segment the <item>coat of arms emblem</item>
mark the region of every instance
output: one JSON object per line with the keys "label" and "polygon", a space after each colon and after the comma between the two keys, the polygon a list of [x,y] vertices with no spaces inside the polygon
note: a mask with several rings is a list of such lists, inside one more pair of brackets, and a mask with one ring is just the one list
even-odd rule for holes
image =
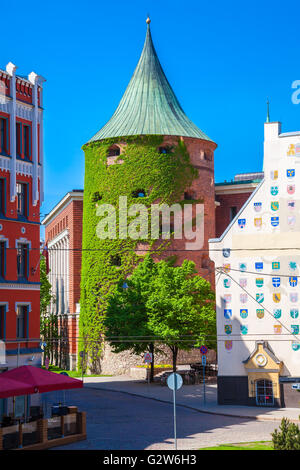
{"label": "coat of arms emblem", "polygon": [[293,271],[297,269],[297,263],[295,261],[291,261],[290,263],[289,261],[289,268]]}
{"label": "coat of arms emblem", "polygon": [[231,303],[231,299],[232,300],[231,294],[224,294],[224,300],[225,304]]}
{"label": "coat of arms emblem", "polygon": [[247,318],[248,314],[248,309],[240,309],[240,317],[244,319]]}
{"label": "coat of arms emblem", "polygon": [[275,201],[272,201],[271,204],[271,210],[273,211],[277,211],[279,208],[279,202]]}
{"label": "coat of arms emblem", "polygon": [[232,317],[232,309],[224,309],[224,318],[227,319],[231,319]]}
{"label": "coat of arms emblem", "polygon": [[246,303],[248,299],[248,295],[245,293],[241,293],[240,296],[240,302],[242,303]]}
{"label": "coat of arms emblem", "polygon": [[258,303],[262,303],[264,300],[264,294],[262,293],[257,293],[256,296],[256,300]]}
{"label": "coat of arms emblem", "polygon": [[263,287],[264,283],[264,279],[262,278],[256,278],[256,286],[259,288]]}
{"label": "coat of arms emblem", "polygon": [[290,296],[290,300],[293,304],[294,303],[298,302],[298,293],[294,292],[292,293],[290,293],[289,298]]}
{"label": "coat of arms emblem", "polygon": [[272,270],[279,270],[280,268],[280,262],[272,262]]}
{"label": "coat of arms emblem", "polygon": [[296,222],[296,218],[293,214],[292,216],[288,216],[287,220],[288,224],[290,227],[294,227]]}
{"label": "coat of arms emblem", "polygon": [[277,227],[279,224],[279,217],[271,217],[271,224],[273,227]]}
{"label": "coat of arms emblem", "polygon": [[295,201],[293,200],[289,200],[287,203],[288,209],[290,210],[294,210],[296,205]]}
{"label": "coat of arms emblem", "polygon": [[295,184],[290,184],[287,186],[287,190],[288,194],[294,194],[295,192]]}
{"label": "coat of arms emblem", "polygon": [[279,303],[281,300],[281,294],[279,293],[273,293],[273,300],[275,303]]}
{"label": "coat of arms emblem", "polygon": [[262,203],[260,202],[255,202],[254,205],[254,209],[256,212],[260,212],[262,208]]}
{"label": "coat of arms emblem", "polygon": [[231,265],[227,263],[228,264],[223,264],[223,270],[225,273],[229,273],[231,269]]}
{"label": "coat of arms emblem", "polygon": [[240,325],[240,330],[243,335],[246,335],[248,332],[248,325]]}
{"label": "coat of arms emblem", "polygon": [[261,217],[259,218],[254,218],[254,226],[257,228],[261,228],[262,226],[262,219]]}
{"label": "coat of arms emblem", "polygon": [[281,309],[275,309],[274,308],[273,313],[274,318],[278,319],[279,318],[281,317]]}
{"label": "coat of arms emblem", "polygon": [[291,333],[297,335],[299,334],[299,325],[291,325]]}
{"label": "coat of arms emblem", "polygon": [[281,280],[280,277],[273,277],[272,280],[272,285],[275,287],[280,287]]}
{"label": "coat of arms emblem", "polygon": [[279,191],[279,187],[277,186],[271,186],[270,193],[271,191],[271,195],[275,196],[277,195]]}
{"label": "coat of arms emblem", "polygon": [[270,172],[270,176],[272,180],[277,180],[278,178],[278,170],[273,170]]}
{"label": "coat of arms emblem", "polygon": [[290,144],[287,151],[287,156],[295,156],[295,146],[294,144]]}
{"label": "coat of arms emblem", "polygon": [[297,286],[298,282],[298,280],[296,276],[292,276],[290,277],[289,278],[289,282],[290,286],[295,287]]}
{"label": "coat of arms emblem", "polygon": [[286,170],[287,176],[288,178],[292,178],[295,177],[295,169],[288,169]]}
{"label": "coat of arms emblem", "polygon": [[297,309],[290,309],[290,314],[291,318],[296,319],[298,318],[299,314],[299,310]]}
{"label": "coat of arms emblem", "polygon": [[227,335],[231,334],[232,332],[232,325],[226,325],[228,324],[224,325],[224,330]]}
{"label": "coat of arms emblem", "polygon": [[300,348],[300,342],[298,341],[293,341],[292,344],[292,348],[294,351],[298,351]]}
{"label": "coat of arms emblem", "polygon": [[230,351],[232,350],[232,346],[233,346],[232,340],[226,340],[225,343],[225,347],[226,351]]}
{"label": "coat of arms emblem", "polygon": [[226,259],[227,258],[230,256],[230,249],[228,248],[224,248],[223,251],[223,255]]}
{"label": "coat of arms emblem", "polygon": [[247,264],[245,263],[240,263],[239,266],[240,271],[244,272],[244,270],[245,272],[247,268]]}
{"label": "coat of arms emblem", "polygon": [[274,325],[274,333],[277,334],[281,334],[282,330],[282,325]]}
{"label": "coat of arms emblem", "polygon": [[262,271],[263,269],[263,262],[255,262],[255,270],[258,271]]}
{"label": "coat of arms emblem", "polygon": [[239,283],[241,287],[246,287],[247,285],[247,278],[240,278]]}
{"label": "coat of arms emblem", "polygon": [[225,289],[226,288],[230,288],[231,284],[231,279],[227,278],[223,280],[224,284]]}
{"label": "coat of arms emblem", "polygon": [[257,318],[262,319],[264,316],[264,309],[256,309],[256,312]]}
{"label": "coat of arms emblem", "polygon": [[245,227],[246,223],[246,219],[242,218],[244,219],[238,219],[238,224],[241,229],[243,229]]}

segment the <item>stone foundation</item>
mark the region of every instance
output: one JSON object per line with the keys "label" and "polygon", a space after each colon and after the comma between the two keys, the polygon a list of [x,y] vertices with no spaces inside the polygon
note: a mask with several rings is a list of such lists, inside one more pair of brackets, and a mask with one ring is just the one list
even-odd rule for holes
{"label": "stone foundation", "polygon": [[[130,369],[144,364],[144,354],[136,355],[128,351],[125,351],[121,353],[114,353],[108,343],[106,343],[99,364],[99,373],[110,375],[130,375]],[[186,351],[180,350],[178,353],[177,365],[187,365],[193,363],[201,362],[201,355],[199,349],[194,349],[190,351]],[[155,353],[154,358],[154,365],[164,364],[168,364],[172,365],[172,355],[170,350],[166,346],[162,346],[159,348],[163,351],[159,353]],[[216,363],[216,354],[214,350],[209,350],[207,356],[207,363]]]}

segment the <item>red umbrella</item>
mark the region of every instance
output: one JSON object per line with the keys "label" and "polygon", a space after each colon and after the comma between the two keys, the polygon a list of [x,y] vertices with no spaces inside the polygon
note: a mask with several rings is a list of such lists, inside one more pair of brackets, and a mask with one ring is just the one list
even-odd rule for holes
{"label": "red umbrella", "polygon": [[54,373],[34,366],[28,366],[24,365],[10,370],[0,374],[0,378],[5,378],[24,383],[30,386],[34,390],[23,394],[38,393],[42,393],[60,390],[80,388],[83,387],[83,382],[80,380],[66,376],[66,375]]}
{"label": "red umbrella", "polygon": [[34,393],[34,387],[26,383],[3,377],[4,373],[0,375],[0,398],[6,398],[14,396],[25,395]]}

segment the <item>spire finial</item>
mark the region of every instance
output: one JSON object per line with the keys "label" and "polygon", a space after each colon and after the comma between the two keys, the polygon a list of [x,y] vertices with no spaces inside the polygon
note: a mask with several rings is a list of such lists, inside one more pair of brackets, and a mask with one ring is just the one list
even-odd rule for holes
{"label": "spire finial", "polygon": [[147,16],[146,23],[149,25],[151,22],[149,15],[149,13]]}
{"label": "spire finial", "polygon": [[270,121],[269,106],[269,99],[267,99],[267,117],[266,122],[269,123]]}

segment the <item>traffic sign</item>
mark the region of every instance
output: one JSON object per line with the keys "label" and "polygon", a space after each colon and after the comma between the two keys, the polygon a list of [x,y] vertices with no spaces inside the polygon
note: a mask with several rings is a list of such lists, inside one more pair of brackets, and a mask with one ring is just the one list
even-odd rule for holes
{"label": "traffic sign", "polygon": [[200,351],[202,355],[206,355],[208,351],[208,348],[204,345],[203,344],[200,348]]}
{"label": "traffic sign", "polygon": [[150,352],[144,354],[144,362],[147,363],[152,363],[152,353],[148,353]]}
{"label": "traffic sign", "polygon": [[300,384],[299,383],[295,383],[293,384],[292,385],[292,389],[299,390],[300,390]]}
{"label": "traffic sign", "polygon": [[176,373],[171,373],[173,374],[170,374],[167,380],[167,384],[170,389],[173,390],[179,390],[181,387],[183,383],[182,376]]}

